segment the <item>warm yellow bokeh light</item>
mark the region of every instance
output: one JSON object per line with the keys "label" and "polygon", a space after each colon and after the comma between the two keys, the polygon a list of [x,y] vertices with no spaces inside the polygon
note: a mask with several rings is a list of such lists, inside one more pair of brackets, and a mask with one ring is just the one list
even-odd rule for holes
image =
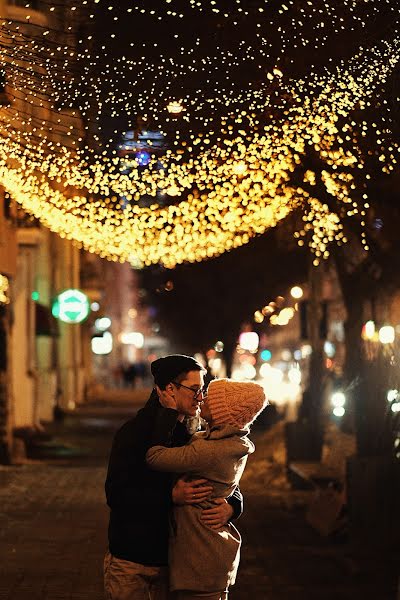
{"label": "warm yellow bokeh light", "polygon": [[[35,115],[21,114],[13,105],[0,107],[0,183],[13,199],[48,228],[89,251],[111,260],[131,263],[135,267],[159,263],[170,269],[183,262],[202,261],[247,243],[253,237],[265,232],[298,208],[302,208],[303,224],[295,234],[300,246],[308,243],[314,255],[314,265],[328,257],[331,243],[346,243],[342,218],[362,214],[369,206],[366,194],[361,198],[355,196],[356,181],[363,173],[365,162],[355,139],[356,123],[351,121],[351,111],[367,109],[399,60],[399,43],[397,39],[380,47],[359,54],[332,74],[293,82],[284,81],[284,72],[277,65],[270,74],[288,105],[277,120],[266,118],[262,124],[258,115],[271,111],[270,82],[258,89],[243,91],[234,98],[225,95],[202,99],[212,107],[219,103],[226,105],[226,115],[217,123],[209,124],[209,133],[190,133],[184,145],[177,132],[175,141],[162,157],[154,157],[146,168],[140,168],[136,161],[85,148],[78,134],[79,114],[70,108],[68,126],[59,119],[64,138],[72,137],[69,147],[50,138],[46,119],[40,123]],[[39,92],[27,92],[39,78],[48,85],[55,79],[49,49],[29,41],[17,28],[12,30],[13,45],[8,44],[3,57],[7,67],[21,65],[22,48],[26,53],[24,65],[30,52],[36,62],[21,75],[21,69],[10,69],[9,87],[17,93],[19,86],[26,94],[25,102],[35,105],[41,102],[45,110],[54,111],[55,100],[60,101],[60,90],[56,89],[54,98],[42,98]],[[185,98],[161,107],[188,120],[196,107],[196,98],[189,103]],[[381,153],[382,171],[389,174],[397,165],[398,149],[394,144],[390,151]],[[308,159],[311,150],[323,168],[313,168]],[[341,208],[333,213],[325,198],[334,198]],[[189,2],[193,10],[208,10],[208,4]],[[83,54],[77,54],[74,59],[83,61]],[[288,2],[287,10],[294,7],[294,2]],[[67,51],[60,47],[60,57]],[[130,69],[127,59],[123,69]],[[350,9],[352,2],[343,2]]]}

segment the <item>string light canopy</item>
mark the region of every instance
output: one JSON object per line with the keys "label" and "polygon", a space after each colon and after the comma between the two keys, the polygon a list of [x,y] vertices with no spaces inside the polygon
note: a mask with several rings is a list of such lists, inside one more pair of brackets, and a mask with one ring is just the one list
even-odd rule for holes
{"label": "string light canopy", "polygon": [[[42,27],[32,25],[29,37],[21,33],[22,25],[13,21],[7,22],[4,33],[12,42],[11,60],[31,55],[35,63],[41,56],[48,76],[41,72],[40,89],[53,97],[61,108],[78,107],[84,118],[93,118],[101,129],[103,116],[117,120],[122,114],[127,115],[127,126],[135,126],[135,120],[130,121],[128,116],[138,114],[162,124],[167,105],[181,97],[180,92],[185,91],[185,120],[207,127],[224,105],[240,114],[252,102],[256,107],[264,88],[269,86],[271,73],[266,72],[272,61],[287,66],[299,64],[298,51],[302,48],[302,59],[310,71],[322,47],[343,31],[354,32],[354,38],[366,35],[367,24],[373,20],[375,28],[379,32],[380,17],[384,25],[398,18],[398,3],[391,1],[302,0],[294,2],[273,1],[241,2],[184,2],[177,0],[148,0],[145,7],[125,1],[114,3],[90,0],[78,5],[67,2],[71,20],[84,9],[85,20],[94,24],[94,34],[79,38],[81,27],[77,27],[76,43],[72,48],[70,40],[60,44],[56,34],[49,25]],[[51,16],[58,6],[45,1]],[[333,59],[322,51],[323,60],[328,63]],[[28,10],[26,19],[33,23]],[[22,76],[17,68],[15,78]],[[343,46],[350,45],[347,37]]]}
{"label": "string light canopy", "polygon": [[[353,59],[304,77],[288,78],[282,68],[271,65],[271,51],[262,34],[265,28],[264,11],[273,4],[261,1],[248,12],[240,1],[225,14],[221,3],[189,2],[185,10],[216,13],[237,29],[249,18],[261,27],[256,49],[265,47],[254,72],[264,73],[262,79],[253,79],[243,88],[243,65],[254,61],[254,47],[237,38],[235,47],[204,58],[204,48],[198,39],[183,59],[173,53],[160,55],[153,64],[154,48],[142,43],[140,57],[109,60],[115,35],[111,26],[101,57],[79,38],[75,45],[56,43],[53,31],[43,26],[4,21],[0,30],[8,90],[14,102],[0,110],[0,182],[14,199],[52,231],[107,259],[130,262],[137,267],[158,263],[170,268],[185,261],[201,261],[246,243],[254,236],[265,232],[298,208],[303,208],[303,227],[296,233],[300,245],[307,239],[317,263],[329,255],[329,244],[346,242],[341,218],[356,215],[364,218],[369,205],[366,193],[356,194],[360,180],[367,181],[370,176],[360,142],[372,130],[376,138],[371,153],[379,155],[382,171],[389,174],[397,166],[398,148],[390,139],[390,107],[382,91],[399,59],[399,38],[391,31],[391,40],[369,49],[360,48]],[[135,155],[120,157],[114,135],[105,140],[99,124],[103,116],[126,118],[128,111],[166,127],[178,115],[183,125],[168,131],[170,143],[162,156],[154,154],[144,167]],[[290,23],[280,32],[283,37],[305,9],[304,19],[319,19],[321,2],[288,2],[281,5],[271,23]],[[342,2],[357,27],[366,27],[366,16],[379,14],[378,2]],[[202,78],[203,86],[187,88],[186,95],[172,97],[168,87],[178,74]],[[167,10],[160,15],[150,1],[140,13],[159,19],[185,19],[172,8],[180,2],[161,3]],[[326,14],[334,17],[330,25],[342,29],[340,11],[331,3],[325,2]],[[381,96],[381,123],[370,123],[368,111]],[[97,2],[83,2],[94,19]],[[136,94],[135,88],[147,72],[144,88]],[[98,71],[100,63],[106,75],[99,84]],[[293,19],[278,21],[285,12],[293,15]],[[138,13],[140,8],[130,6],[125,13]],[[208,79],[212,71],[214,88],[212,95]],[[154,93],[163,82],[165,95]],[[389,12],[394,8],[392,3],[381,3]],[[112,20],[118,25],[122,7]],[[330,199],[335,200],[338,210],[332,210]],[[218,81],[225,71],[227,82]],[[312,41],[302,37],[305,47]],[[126,92],[127,81],[134,91]],[[115,7],[108,6],[111,16]]]}

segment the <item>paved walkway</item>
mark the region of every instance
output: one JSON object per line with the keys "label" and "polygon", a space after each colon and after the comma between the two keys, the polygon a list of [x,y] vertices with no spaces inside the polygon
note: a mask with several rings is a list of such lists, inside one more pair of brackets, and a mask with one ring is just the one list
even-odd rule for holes
{"label": "paved walkway", "polygon": [[[106,532],[108,513],[104,503],[103,490],[107,457],[114,429],[132,412],[129,408],[113,404],[112,408],[91,406],[53,428],[54,438],[47,457],[18,466],[0,468],[0,600],[102,600],[102,559],[106,546]],[[304,517],[304,503],[311,492],[291,492],[271,470],[265,475],[270,460],[267,442],[259,443],[260,452],[255,454],[242,487],[246,501],[245,513],[238,523],[244,539],[241,567],[237,583],[231,594],[232,600],[396,600],[397,575],[394,555],[385,555],[367,548],[357,550],[346,542],[335,544],[321,537],[306,525]]]}

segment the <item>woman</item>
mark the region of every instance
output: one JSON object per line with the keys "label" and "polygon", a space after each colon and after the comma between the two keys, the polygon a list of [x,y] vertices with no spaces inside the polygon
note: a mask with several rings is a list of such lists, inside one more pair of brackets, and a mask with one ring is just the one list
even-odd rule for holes
{"label": "woman", "polygon": [[[156,470],[188,474],[194,478],[207,478],[213,487],[211,499],[192,505],[174,506],[169,549],[170,589],[177,592],[176,600],[193,600],[201,598],[211,600],[226,600],[229,587],[235,582],[240,556],[241,536],[231,522],[218,529],[212,529],[204,525],[201,519],[201,510],[212,506],[212,499],[229,497],[239,482],[245,467],[248,455],[256,449],[248,437],[250,425],[267,404],[263,388],[259,384],[222,379],[211,382],[200,413],[208,424],[206,431],[195,434],[187,445],[179,448],[153,447],[147,452],[146,459],[150,467]],[[170,408],[175,408],[171,399]]]}

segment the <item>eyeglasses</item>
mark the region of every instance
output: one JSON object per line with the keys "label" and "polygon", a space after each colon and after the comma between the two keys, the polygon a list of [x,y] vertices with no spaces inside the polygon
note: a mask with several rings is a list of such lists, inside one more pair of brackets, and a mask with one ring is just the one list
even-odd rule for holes
{"label": "eyeglasses", "polygon": [[184,385],[178,382],[174,381],[172,381],[173,384],[179,387],[182,387],[192,392],[193,394],[193,399],[198,399],[200,395],[204,394],[205,392],[204,387],[200,387],[199,389],[195,390],[192,388]]}

